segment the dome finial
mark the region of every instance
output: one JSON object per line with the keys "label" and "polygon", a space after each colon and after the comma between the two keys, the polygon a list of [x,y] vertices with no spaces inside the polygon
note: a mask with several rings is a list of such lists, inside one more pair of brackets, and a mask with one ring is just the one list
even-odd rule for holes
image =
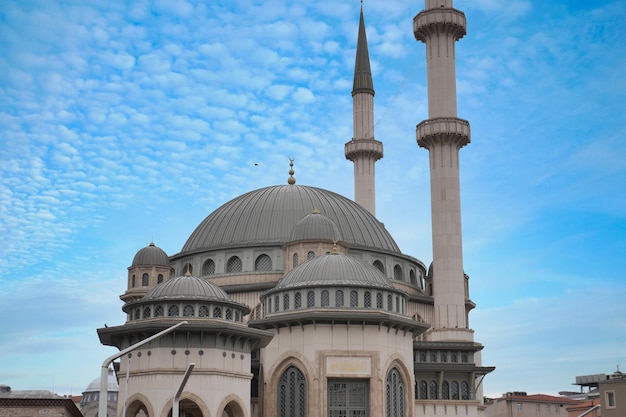
{"label": "dome finial", "polygon": [[333,247],[331,253],[332,254],[336,255],[339,254],[337,246],[337,240],[333,240]]}
{"label": "dome finial", "polygon": [[188,263],[186,266],[186,271],[184,275],[185,277],[189,277],[191,276],[190,269],[191,265]]}
{"label": "dome finial", "polygon": [[296,183],[296,179],[293,176],[295,172],[293,169],[295,159],[290,157],[289,159],[290,161],[290,168],[289,172],[290,176],[288,180],[288,184],[290,185],[294,185]]}

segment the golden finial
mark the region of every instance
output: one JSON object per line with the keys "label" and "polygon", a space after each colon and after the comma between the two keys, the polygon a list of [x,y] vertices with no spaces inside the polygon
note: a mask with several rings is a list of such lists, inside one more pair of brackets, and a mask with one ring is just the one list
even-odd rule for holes
{"label": "golden finial", "polygon": [[290,168],[289,172],[290,178],[289,176],[288,183],[289,185],[293,185],[296,183],[296,179],[293,176],[295,172],[293,169],[294,163],[294,158],[289,158],[290,162]]}
{"label": "golden finial", "polygon": [[190,269],[191,265],[187,263],[186,268],[187,266],[186,271],[184,275],[185,277],[189,277],[191,276]]}
{"label": "golden finial", "polygon": [[339,254],[337,246],[337,240],[333,240],[333,250],[332,248],[331,254]]}
{"label": "golden finial", "polygon": [[312,214],[320,214],[320,210],[316,208],[314,208],[312,212]]}

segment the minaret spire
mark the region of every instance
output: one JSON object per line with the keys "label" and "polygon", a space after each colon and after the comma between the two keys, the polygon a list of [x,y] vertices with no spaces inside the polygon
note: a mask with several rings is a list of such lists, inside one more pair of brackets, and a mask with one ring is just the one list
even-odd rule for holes
{"label": "minaret spire", "polygon": [[434,326],[430,334],[430,340],[452,340],[473,341],[473,333],[468,324],[468,314],[472,304],[466,304],[465,279],[463,265],[460,201],[459,149],[470,143],[470,127],[468,122],[457,117],[455,61],[455,42],[466,34],[466,19],[463,13],[453,8],[453,0],[425,0],[425,9],[414,18],[414,33],[417,40],[426,43],[429,119],[423,121],[416,126],[417,144],[429,150],[430,160],[433,261],[433,292],[435,308]]}
{"label": "minaret spire", "polygon": [[383,147],[381,142],[374,139],[374,92],[363,12],[361,1],[360,19],[359,24],[352,95],[353,99],[353,119],[354,135],[351,141],[345,143],[345,158],[354,162],[355,201],[368,210],[371,214],[375,216],[375,162],[383,157]]}

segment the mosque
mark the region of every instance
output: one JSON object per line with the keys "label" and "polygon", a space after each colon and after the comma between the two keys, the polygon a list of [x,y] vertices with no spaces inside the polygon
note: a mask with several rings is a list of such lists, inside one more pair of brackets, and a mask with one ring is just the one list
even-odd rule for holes
{"label": "mosque", "polygon": [[[118,417],[167,417],[173,414],[190,417],[279,417],[365,416],[370,417],[483,416],[482,379],[495,368],[481,365],[482,345],[476,342],[467,318],[475,305],[469,297],[468,278],[463,270],[459,178],[459,150],[470,142],[470,124],[456,115],[455,42],[466,34],[466,15],[453,7],[453,0],[425,0],[425,8],[413,20],[415,38],[426,44],[429,118],[416,126],[417,144],[430,152],[433,258],[431,265],[401,251],[387,229],[375,216],[375,162],[383,157],[383,144],[374,138],[374,91],[362,8],[359,23],[353,90],[354,137],[345,144],[345,157],[354,163],[355,202],[328,190],[296,184],[292,162],[287,184],[253,190],[222,205],[199,224],[179,252],[170,256],[153,243],[137,252],[128,271],[127,291],[120,296],[127,318],[125,324],[97,329],[102,344],[122,350],[184,320],[187,324],[122,356],[116,369],[119,386]],[[175,395],[179,394],[178,409],[173,410]]]}

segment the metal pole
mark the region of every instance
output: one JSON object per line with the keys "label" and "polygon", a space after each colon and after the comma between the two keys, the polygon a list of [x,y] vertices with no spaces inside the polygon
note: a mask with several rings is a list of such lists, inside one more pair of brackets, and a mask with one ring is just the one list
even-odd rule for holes
{"label": "metal pole", "polygon": [[99,402],[99,406],[98,417],[107,417],[107,399],[108,377],[108,369],[110,364],[116,359],[133,350],[174,330],[180,326],[189,323],[186,321],[182,321],[172,326],[129,347],[105,359],[101,367]]}
{"label": "metal pole", "polygon": [[178,389],[175,395],[173,400],[172,417],[179,417],[179,400],[183,390],[193,369],[195,366],[195,364],[190,362]]}

